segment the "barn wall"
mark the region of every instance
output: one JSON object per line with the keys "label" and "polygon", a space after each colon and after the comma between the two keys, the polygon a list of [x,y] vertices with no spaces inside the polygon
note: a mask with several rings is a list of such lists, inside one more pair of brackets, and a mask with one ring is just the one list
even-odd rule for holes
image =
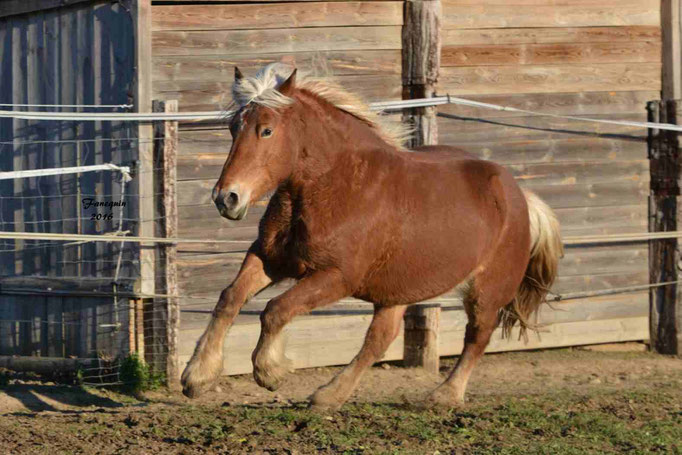
{"label": "barn wall", "polygon": [[[56,8],[0,18],[0,104],[128,104],[133,82],[134,38],[130,14],[122,5],[107,1],[88,1],[69,7]],[[120,244],[88,243],[65,246],[60,242],[2,240],[0,246],[0,355],[96,356],[98,352],[117,352],[112,327],[103,328],[99,325],[116,322],[112,298],[38,295],[30,291],[73,287],[88,291],[88,283],[105,284],[110,291]],[[100,201],[121,201],[119,175],[108,171],[0,181],[0,231],[97,234],[115,232],[118,221],[118,209],[114,210],[116,219],[92,221],[93,208],[83,209],[80,198],[90,197]],[[135,131],[126,124],[114,122],[34,121],[0,118],[0,170],[9,171],[113,163],[131,165],[136,158]],[[137,272],[135,247],[127,245],[119,276],[121,283],[132,285]],[[129,183],[123,229],[135,229],[134,205],[135,183]],[[7,10],[0,10],[0,15],[9,14]],[[11,292],[21,287],[21,294]]]}
{"label": "barn wall", "polygon": [[[606,0],[602,2],[534,0],[443,0],[442,65],[438,91],[481,101],[554,114],[585,116],[596,118],[646,121],[646,101],[660,99],[661,79],[660,0]],[[457,145],[482,157],[505,164],[524,187],[535,191],[554,208],[561,221],[563,236],[641,232],[647,231],[647,202],[649,179],[645,129],[622,126],[602,125],[449,105],[438,109],[441,114],[456,118],[439,118],[439,143]],[[562,293],[604,289],[648,283],[648,252],[646,243],[634,244],[568,248],[560,266],[560,278],[554,290]],[[646,316],[648,309],[648,294],[642,291],[634,304],[632,295],[614,296],[626,305],[638,304],[640,316]],[[560,307],[571,312],[575,302],[566,302]],[[621,317],[617,313],[600,317]],[[599,299],[591,299],[598,309]]]}
{"label": "barn wall", "polygon": [[[235,64],[248,75],[273,61],[284,61],[295,65],[301,70],[320,77],[331,76],[344,87],[358,92],[370,100],[400,99],[401,93],[401,51],[402,1],[366,1],[362,2],[317,2],[221,4],[172,4],[154,5],[152,11],[153,33],[153,99],[178,99],[180,111],[214,110],[229,103]],[[265,206],[254,207],[245,220],[235,223],[219,217],[210,199],[210,192],[220,172],[231,143],[229,131],[223,126],[205,128],[186,125],[181,128],[178,167],[179,236],[186,238],[208,238],[231,239],[241,242],[256,239],[258,222]],[[183,303],[200,307],[213,305],[218,294],[234,277],[244,256],[246,242],[227,246],[180,244],[178,269],[181,294],[196,297]]]}
{"label": "barn wall", "polygon": [[[645,121],[645,102],[661,96],[661,42],[659,0],[606,0],[598,3],[580,0],[443,0],[442,65],[438,92],[550,113]],[[181,111],[211,110],[227,105],[235,64],[248,74],[272,61],[286,61],[319,76],[333,75],[341,84],[372,101],[398,99],[401,93],[401,33],[403,1],[334,2],[206,3],[198,1],[179,1],[153,5],[153,99],[178,99]],[[439,117],[439,143],[454,145],[508,166],[524,187],[533,189],[558,212],[566,236],[646,231],[648,181],[645,130],[599,125],[445,105],[438,112],[451,117]],[[249,241],[254,239],[264,204],[254,207],[244,221],[232,222],[219,217],[209,197],[230,146],[230,133],[222,127],[185,125],[181,128],[178,166],[179,237],[233,239],[232,245],[179,244],[178,272],[182,306],[181,361],[187,360],[219,293],[235,277]],[[526,348],[637,339],[646,337],[647,294],[641,293],[578,300],[559,304],[563,312],[545,311],[540,321],[553,324],[554,334],[532,341]],[[568,248],[556,289],[560,292],[577,292],[648,283],[646,244]],[[322,322],[295,321],[290,333],[298,340],[289,352],[298,366],[323,365],[333,357],[339,364],[351,358],[361,340],[347,316],[342,323],[325,317]],[[228,373],[249,371],[249,356],[257,331],[257,311],[277,289],[260,296],[250,305],[227,345],[229,355],[241,359],[225,365]],[[457,339],[463,336],[463,324],[456,323],[445,336]],[[387,356],[399,358],[399,341]],[[441,348],[443,353],[455,354],[458,346]],[[368,316],[356,316],[362,329]],[[320,348],[312,355],[311,342]],[[491,350],[510,349],[496,344]]]}

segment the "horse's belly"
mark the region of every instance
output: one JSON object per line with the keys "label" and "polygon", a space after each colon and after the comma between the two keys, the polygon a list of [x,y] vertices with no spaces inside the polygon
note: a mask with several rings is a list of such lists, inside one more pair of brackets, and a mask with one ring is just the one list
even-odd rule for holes
{"label": "horse's belly", "polygon": [[387,305],[396,305],[414,303],[436,297],[452,290],[466,280],[476,265],[476,258],[460,255],[456,258],[449,254],[445,254],[441,251],[438,255],[422,255],[418,258],[410,261],[398,259],[384,265],[370,274],[365,284],[356,297],[376,303]]}

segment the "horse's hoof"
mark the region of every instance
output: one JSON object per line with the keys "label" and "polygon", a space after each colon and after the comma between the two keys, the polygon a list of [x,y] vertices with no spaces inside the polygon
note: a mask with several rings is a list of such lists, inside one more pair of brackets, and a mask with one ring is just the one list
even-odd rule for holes
{"label": "horse's hoof", "polygon": [[285,381],[286,376],[288,372],[285,368],[279,367],[266,369],[264,368],[254,368],[254,379],[258,385],[270,391],[277,391]]}
{"label": "horse's hoof", "polygon": [[464,399],[458,396],[458,395],[454,389],[447,387],[439,387],[432,392],[431,392],[422,405],[425,409],[438,408],[444,408],[449,409],[456,408],[460,408],[464,406]]}
{"label": "horse's hoof", "polygon": [[320,389],[311,397],[310,402],[310,407],[314,412],[321,413],[335,412],[339,410],[343,405],[345,401],[340,400],[332,394],[321,389]]}

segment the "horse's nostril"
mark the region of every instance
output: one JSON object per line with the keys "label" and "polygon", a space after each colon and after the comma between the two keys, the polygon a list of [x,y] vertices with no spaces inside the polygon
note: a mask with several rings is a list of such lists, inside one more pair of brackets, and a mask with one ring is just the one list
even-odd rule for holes
{"label": "horse's nostril", "polygon": [[238,204],[239,200],[239,196],[237,193],[233,192],[229,192],[228,197],[227,195],[226,202],[228,207],[234,207]]}

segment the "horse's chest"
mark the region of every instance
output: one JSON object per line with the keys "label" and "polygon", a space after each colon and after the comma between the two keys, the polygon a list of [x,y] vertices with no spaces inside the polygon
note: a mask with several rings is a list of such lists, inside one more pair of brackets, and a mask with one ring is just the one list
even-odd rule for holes
{"label": "horse's chest", "polygon": [[282,267],[286,268],[288,273],[295,275],[301,275],[312,269],[317,269],[320,263],[325,262],[324,245],[310,228],[309,224],[304,217],[288,213],[278,213],[273,215],[265,221],[262,233],[265,257],[270,262],[278,264]]}

